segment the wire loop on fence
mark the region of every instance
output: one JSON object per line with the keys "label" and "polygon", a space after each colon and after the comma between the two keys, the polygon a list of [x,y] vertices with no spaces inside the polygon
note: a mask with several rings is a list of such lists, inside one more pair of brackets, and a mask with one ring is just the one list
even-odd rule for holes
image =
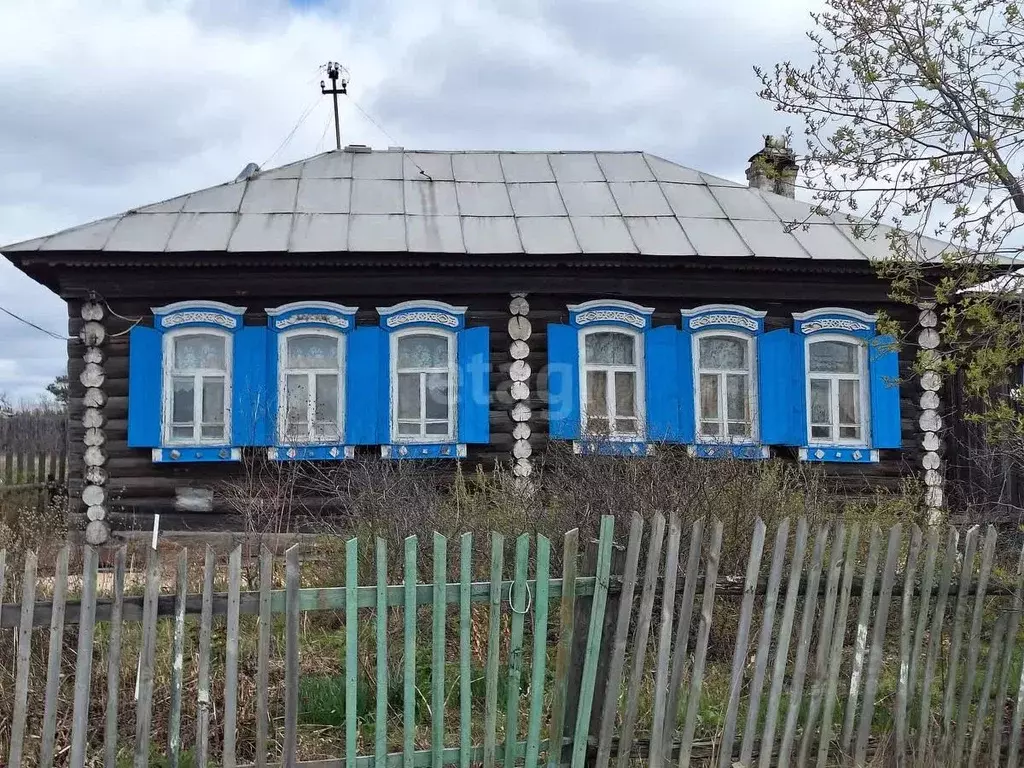
{"label": "wire loop on fence", "polygon": [[527,600],[525,608],[521,611],[516,609],[513,600],[513,593],[515,582],[513,581],[510,585],[508,598],[511,610],[516,614],[525,615],[528,613],[532,605],[532,592],[528,581],[525,583],[527,595]]}

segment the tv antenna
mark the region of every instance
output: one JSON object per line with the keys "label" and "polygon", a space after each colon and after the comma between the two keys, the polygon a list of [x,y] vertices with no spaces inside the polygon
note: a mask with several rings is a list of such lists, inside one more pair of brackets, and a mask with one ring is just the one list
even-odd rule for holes
{"label": "tv antenna", "polygon": [[334,120],[337,150],[341,150],[341,138],[338,105],[338,94],[347,95],[347,80],[342,74],[343,69],[338,62],[329,61],[326,65],[327,76],[331,83],[331,87],[327,89],[325,81],[321,80],[321,90],[323,95],[332,95],[333,99]]}

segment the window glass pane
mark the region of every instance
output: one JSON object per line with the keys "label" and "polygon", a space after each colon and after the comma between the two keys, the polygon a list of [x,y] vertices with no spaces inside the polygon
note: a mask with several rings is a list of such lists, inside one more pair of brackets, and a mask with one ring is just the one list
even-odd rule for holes
{"label": "window glass pane", "polygon": [[193,436],[193,428],[190,424],[189,426],[173,426],[171,430],[172,438],[179,439],[191,439]]}
{"label": "window glass pane", "polygon": [[608,416],[608,408],[606,388],[607,373],[600,371],[588,371],[586,376],[587,380],[587,411],[588,415],[593,417]]}
{"label": "window glass pane", "polygon": [[307,433],[307,419],[308,415],[307,408],[309,395],[308,378],[303,374],[294,374],[286,376],[286,409],[287,435],[292,436],[305,437]]}
{"label": "window glass pane", "polygon": [[203,424],[213,424],[224,423],[224,379],[207,377],[203,381],[202,418]]}
{"label": "window glass pane", "polygon": [[839,429],[839,436],[843,439],[860,439],[860,426],[841,426]]}
{"label": "window glass pane", "polygon": [[830,426],[819,425],[817,426],[812,426],[811,431],[811,437],[818,439],[827,439],[831,437],[832,431]]}
{"label": "window glass pane", "polygon": [[749,420],[749,392],[746,375],[739,375],[731,374],[726,376],[727,386],[727,418],[732,420],[743,421]]}
{"label": "window glass pane", "polygon": [[635,418],[616,418],[616,432],[619,434],[638,434],[637,421]]}
{"label": "window glass pane", "polygon": [[744,340],[733,337],[721,336],[700,338],[700,368],[708,369],[746,370],[748,343]]}
{"label": "window glass pane", "polygon": [[448,419],[448,373],[433,373],[426,375],[426,418],[431,419]]}
{"label": "window glass pane", "polygon": [[319,374],[315,378],[316,394],[315,407],[316,435],[322,439],[332,439],[338,437],[338,375]]}
{"label": "window glass pane", "polygon": [[203,425],[201,428],[201,435],[203,439],[220,439],[224,437],[224,425],[217,425],[211,426]]}
{"label": "window glass pane", "polygon": [[848,425],[860,423],[858,416],[859,410],[859,381],[855,380],[839,380],[838,385],[839,415],[839,423]]}
{"label": "window glass pane", "polygon": [[810,344],[809,353],[809,367],[812,372],[847,373],[857,373],[859,369],[859,346],[854,343],[835,341],[823,341]]}
{"label": "window glass pane", "polygon": [[587,364],[616,365],[634,365],[634,336],[626,334],[613,332],[599,332],[587,335],[585,343],[585,358]]}
{"label": "window glass pane", "polygon": [[448,431],[448,422],[442,422],[440,423],[428,423],[426,426],[426,434],[431,435],[447,435]]}
{"label": "window glass pane", "polygon": [[[710,420],[718,418],[718,389],[719,379],[717,375],[702,374],[700,377],[700,414],[703,419]],[[714,431],[717,433],[717,427]]]}
{"label": "window glass pane", "polygon": [[397,363],[399,368],[444,368],[448,366],[448,338],[442,336],[422,334],[401,337],[398,341],[398,352]]}
{"label": "window glass pane", "polygon": [[750,437],[750,426],[748,422],[730,422],[728,425],[728,432],[730,437]]}
{"label": "window glass pane", "polygon": [[713,421],[701,422],[700,431],[702,436],[709,437],[720,437],[720,423]]}
{"label": "window glass pane", "polygon": [[616,416],[627,416],[631,417],[636,415],[635,404],[635,397],[636,375],[631,372],[615,372],[615,389],[616,411]]}
{"label": "window glass pane", "polygon": [[587,422],[587,433],[593,435],[606,435],[610,433],[609,419],[606,417],[588,417]]}
{"label": "window glass pane", "polygon": [[398,376],[397,401],[397,414],[400,419],[418,419],[420,415],[420,374],[399,374]]}
{"label": "window glass pane", "polygon": [[810,382],[810,397],[811,401],[810,410],[812,424],[831,424],[830,409],[830,384],[829,380],[812,378]]}
{"label": "window glass pane", "polygon": [[419,435],[420,433],[418,423],[404,423],[400,422],[398,431],[400,435]]}
{"label": "window glass pane", "polygon": [[287,337],[287,367],[292,368],[338,368],[338,340],[333,337],[310,334],[306,335]]}
{"label": "window glass pane", "polygon": [[172,412],[171,419],[173,423],[192,423],[194,416],[194,382],[192,377],[174,377],[172,381],[173,392],[172,397]]}
{"label": "window glass pane", "polygon": [[226,370],[225,349],[225,339],[220,336],[210,334],[181,335],[174,338],[174,365],[176,369],[193,369]]}

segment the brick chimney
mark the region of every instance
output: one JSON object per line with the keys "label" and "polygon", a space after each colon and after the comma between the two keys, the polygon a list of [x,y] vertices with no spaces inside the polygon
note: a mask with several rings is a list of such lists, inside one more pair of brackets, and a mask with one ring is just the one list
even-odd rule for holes
{"label": "brick chimney", "polygon": [[799,171],[796,156],[783,137],[765,135],[765,147],[750,158],[750,164],[746,171],[749,187],[785,196],[791,198],[795,198],[795,186]]}

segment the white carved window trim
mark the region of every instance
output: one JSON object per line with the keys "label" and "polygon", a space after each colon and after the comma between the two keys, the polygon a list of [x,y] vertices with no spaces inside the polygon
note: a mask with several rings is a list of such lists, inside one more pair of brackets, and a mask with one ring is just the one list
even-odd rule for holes
{"label": "white carved window trim", "polygon": [[[164,332],[162,338],[162,434],[164,445],[223,445],[231,443],[232,429],[231,421],[232,401],[233,334],[225,331],[204,326],[188,326]],[[176,369],[174,358],[174,339],[183,336],[198,336],[202,335],[218,336],[224,339],[225,349],[225,370],[214,372],[210,369]],[[203,438],[202,433],[202,379],[213,378],[212,373],[223,377],[224,393],[224,432],[221,438]],[[193,375],[193,434],[191,438],[174,437],[172,427],[173,380],[175,376],[183,377]]]}
{"label": "white carved window trim", "polygon": [[[390,356],[389,391],[390,395],[389,420],[391,443],[396,444],[430,443],[455,443],[457,431],[458,376],[457,343],[457,333],[434,327],[424,327],[420,326],[394,331],[389,334]],[[426,405],[425,376],[421,376],[420,393],[420,419],[421,435],[400,435],[398,425],[398,348],[399,340],[407,336],[434,336],[445,339],[448,346],[448,431],[444,434],[425,434],[426,423],[425,412]],[[417,368],[401,369],[406,373],[444,372],[442,368]]]}
{"label": "white carved window trim", "polygon": [[[345,393],[346,347],[344,334],[321,327],[297,327],[278,333],[278,409],[276,421],[277,439],[281,445],[318,445],[344,442],[345,432]],[[322,368],[318,369],[298,368],[293,369],[288,367],[287,343],[290,338],[310,335],[322,336],[334,339],[338,345],[338,364],[337,369]],[[315,380],[318,375],[334,375],[338,376],[337,397],[337,414],[338,436],[333,440],[316,437],[314,433],[314,420],[316,395]],[[307,403],[307,435],[305,439],[289,438],[286,431],[287,413],[287,376],[291,375],[307,375],[308,390]]]}
{"label": "white carved window trim", "polygon": [[[716,328],[697,333],[693,335],[692,355],[694,390],[694,432],[697,442],[717,444],[756,444],[759,438],[759,409],[757,379],[758,370],[756,337],[742,332]],[[747,374],[751,424],[749,436],[728,436],[727,397],[726,376],[729,372],[724,369],[703,369],[700,363],[700,340],[715,337],[732,337],[746,342],[748,366]],[[717,375],[719,379],[719,411],[721,418],[718,422],[724,429],[725,434],[721,436],[702,435],[701,428],[703,420],[701,410],[701,374]]]}
{"label": "white carved window trim", "polygon": [[[868,343],[862,338],[846,334],[814,333],[805,337],[804,371],[806,430],[808,445],[838,445],[867,448],[870,444],[870,378],[868,370]],[[858,351],[858,374],[814,372],[812,376],[810,369],[810,345],[824,341],[834,341],[856,346]],[[839,437],[838,380],[855,380],[859,382],[859,422],[861,437],[856,439]],[[817,438],[812,436],[811,395],[811,377],[818,379],[826,379],[830,381],[830,394],[829,413],[832,438]]]}
{"label": "white carved window trim", "polygon": [[[615,431],[616,405],[614,394],[614,375],[606,375],[606,402],[609,408],[608,414],[602,414],[601,418],[609,418],[609,435],[601,435],[602,439],[632,441],[644,440],[646,435],[645,366],[643,335],[641,331],[618,325],[595,325],[579,329],[578,344],[581,435],[585,439],[588,434],[588,420],[587,405],[588,401],[587,382],[587,371],[601,371],[611,374],[618,372],[634,372],[635,389],[634,397],[637,432],[623,433]],[[586,337],[596,333],[615,333],[630,337],[634,346],[634,363],[630,365],[587,364],[586,359]]]}

